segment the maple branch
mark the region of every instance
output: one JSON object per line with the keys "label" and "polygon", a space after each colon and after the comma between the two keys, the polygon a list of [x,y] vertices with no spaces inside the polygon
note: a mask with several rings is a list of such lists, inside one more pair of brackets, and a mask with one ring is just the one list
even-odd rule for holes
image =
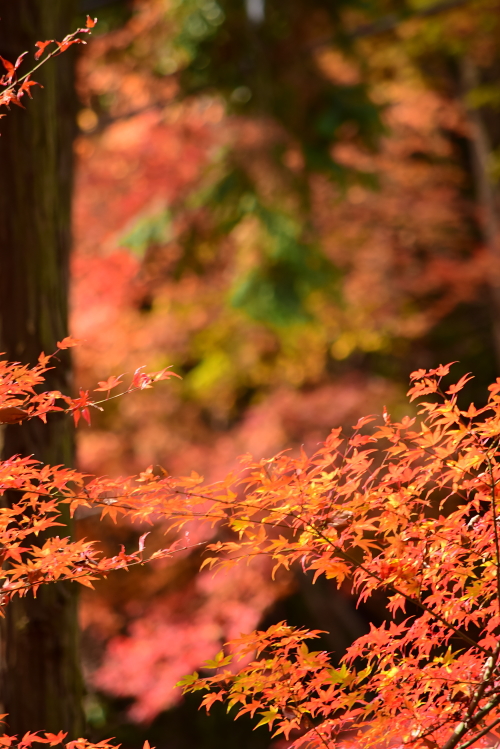
{"label": "maple branch", "polygon": [[490,681],[500,653],[500,643],[498,643],[494,653],[486,663],[486,669],[483,681],[478,688],[470,703],[467,714],[469,719],[473,714],[473,713],[483,696],[487,686]]}
{"label": "maple branch", "polygon": [[[410,746],[418,741],[421,741],[433,736],[436,732],[454,720],[449,716],[438,723],[433,725],[432,727],[416,736],[412,739],[406,742],[402,744]],[[436,739],[432,739],[433,744],[436,748],[438,747]]]}
{"label": "maple branch", "polygon": [[330,749],[330,748],[326,740],[318,729],[318,727],[314,725],[312,729],[321,742],[325,747],[325,749]]}
{"label": "maple branch", "polygon": [[306,520],[305,524],[332,547],[340,557],[349,562],[354,566],[362,570],[367,574],[379,582],[381,586],[389,588],[395,593],[402,596],[405,600],[416,605],[431,616],[439,621],[452,631],[471,646],[480,650],[489,657],[493,654],[450,623],[441,615],[433,611],[421,601],[412,597],[392,584],[385,581],[378,575],[374,572],[370,570],[361,562],[357,560],[344,550],[340,549],[332,542],[330,538],[324,535],[322,531]]}
{"label": "maple branch", "polygon": [[[331,546],[345,561],[349,561],[352,565],[360,569],[373,578],[383,586],[389,588],[395,593],[402,596],[405,600],[416,605],[431,616],[439,621],[452,631],[459,637],[473,647],[478,649],[489,657],[493,654],[449,622],[439,614],[433,611],[421,601],[407,594],[392,584],[385,581],[379,576],[367,568],[360,562],[343,550],[339,549],[331,540],[329,537],[325,536],[321,529],[292,512],[288,510],[287,514],[297,520]],[[189,496],[194,496],[214,501],[224,502],[224,500],[203,495],[198,495],[191,492],[181,492],[179,489],[179,493]],[[279,512],[283,513],[283,510],[279,510],[272,508],[266,508],[270,512]],[[247,506],[258,509],[262,509],[259,506],[246,504]],[[263,521],[254,521],[261,523]]]}
{"label": "maple branch", "polygon": [[[353,557],[347,552],[338,548],[317,526],[292,512],[288,511],[288,515],[293,518],[313,532],[331,546],[341,558],[363,571],[382,585],[391,589],[395,594],[400,595],[407,601],[416,605],[431,616],[443,624],[471,646],[477,648],[490,657],[491,653],[449,622],[442,616],[428,607],[421,601],[407,594],[391,583],[387,583],[379,576]],[[199,493],[177,490],[173,490],[176,493],[226,504],[223,500]],[[283,510],[268,507],[268,511],[282,514]],[[131,510],[134,508],[121,505],[117,505],[117,509]],[[246,502],[246,506],[256,509],[262,509],[258,506]],[[222,520],[226,518],[215,515],[213,519]],[[108,504],[94,500],[97,505]],[[255,521],[261,524],[265,521]],[[175,514],[182,517],[181,513]],[[291,527],[286,525],[287,530]],[[273,527],[277,525],[272,523]]]}
{"label": "maple branch", "polygon": [[[97,579],[99,578],[91,578],[92,574],[104,577],[111,572],[139,565],[143,565],[160,558],[166,557],[155,557],[155,559],[150,558],[146,559],[138,559],[134,561],[125,561],[119,566],[105,570],[99,569],[98,564],[104,560],[95,560],[95,567],[90,566],[86,572],[78,575],[66,575],[52,580],[44,579],[40,579],[35,582],[9,588],[4,585],[0,589],[0,616],[2,616],[1,609],[10,602],[1,600],[3,595],[14,595],[20,591],[27,591],[38,586],[54,583],[61,581],[69,582],[78,581],[85,578]],[[166,552],[165,556],[169,556],[175,554],[201,546],[207,543],[205,540],[197,543],[171,550],[163,550]],[[92,560],[87,561],[92,563]]]}
{"label": "maple branch", "polygon": [[467,749],[471,746],[479,739],[485,736],[496,726],[500,723],[500,717],[493,721],[487,726],[472,738],[460,745],[457,749]]}
{"label": "maple branch", "polygon": [[[91,27],[79,28],[65,37],[61,43],[54,40],[51,41],[56,44],[56,49],[53,50],[40,60],[31,70],[20,77],[16,76],[16,80],[6,87],[2,89],[0,93],[2,97],[11,92],[13,92],[24,82],[30,79],[33,74],[52,58],[59,55],[69,47],[76,43],[87,44],[84,40],[79,38],[77,34],[86,33],[91,33]],[[18,59],[18,63],[28,53],[26,50]],[[23,92],[22,87],[17,96],[17,102],[19,103],[20,96]],[[8,106],[9,101],[1,105]]]}
{"label": "maple branch", "polygon": [[487,456],[488,470],[490,475],[491,487],[491,507],[494,531],[496,566],[497,590],[497,598],[499,613],[500,616],[500,545],[498,527],[497,512],[495,502],[495,491],[496,483],[494,478],[493,469],[490,459]]}
{"label": "maple branch", "polygon": [[[303,524],[303,526],[314,532],[334,549],[339,556],[367,574],[379,582],[382,586],[390,589],[395,593],[402,596],[405,600],[416,605],[431,616],[439,621],[452,631],[469,645],[480,650],[489,657],[493,654],[449,622],[441,615],[433,611],[421,601],[412,597],[392,584],[385,581],[379,576],[349,554],[345,551],[340,549],[332,542],[330,538],[324,535],[321,529],[292,512],[288,511],[289,516],[294,518]],[[178,492],[222,502],[224,501],[203,495],[195,495],[194,493]],[[268,508],[268,511],[283,512],[282,510],[274,510],[274,508]],[[264,521],[254,521],[262,524]]]}
{"label": "maple branch", "polygon": [[[453,733],[446,743],[443,745],[442,749],[455,749],[463,736],[469,731],[473,729],[476,725],[500,703],[500,694],[498,694],[472,717],[458,724]],[[475,741],[478,737],[476,736],[473,741]]]}

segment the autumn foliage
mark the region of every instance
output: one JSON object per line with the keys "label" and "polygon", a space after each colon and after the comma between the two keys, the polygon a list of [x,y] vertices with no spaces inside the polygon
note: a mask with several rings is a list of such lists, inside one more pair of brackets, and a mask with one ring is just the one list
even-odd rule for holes
{"label": "autumn foliage", "polygon": [[[35,594],[41,584],[69,578],[87,586],[98,576],[114,569],[126,568],[131,564],[144,563],[144,538],[140,539],[138,551],[131,554],[122,553],[110,559],[103,558],[96,550],[92,542],[76,541],[52,535],[41,545],[34,542],[43,531],[60,526],[61,504],[70,504],[72,515],[81,503],[102,505],[104,514],[117,515],[113,506],[117,492],[124,499],[129,492],[134,493],[133,484],[127,481],[118,483],[107,480],[90,480],[80,472],[60,466],[45,466],[30,458],[15,456],[2,463],[0,467],[2,492],[14,500],[1,509],[2,522],[0,544],[2,561],[10,561],[1,571],[2,585],[2,606],[8,604],[13,595],[25,595],[29,589]],[[40,385],[53,357],[42,354],[39,363],[32,368],[5,362],[0,362],[0,423],[13,423],[37,417],[45,422],[50,413],[64,411],[78,423],[80,415],[90,422],[90,408],[101,408],[98,401],[91,399],[90,394],[82,390],[77,398],[66,396],[57,391],[37,393],[34,388]],[[137,371],[125,392],[151,387],[152,383],[169,377],[174,374],[165,370],[151,374]],[[100,384],[96,391],[106,390],[109,401],[109,390],[117,385],[118,377]],[[60,350],[74,344],[73,339],[68,338],[58,344]],[[138,487],[146,479],[138,477]],[[163,552],[156,552],[155,556],[161,556]]]}
{"label": "autumn foliage", "polygon": [[[184,692],[202,692],[205,708],[222,701],[239,716],[249,714],[295,748],[402,745],[447,749],[486,746],[497,739],[500,722],[500,540],[498,503],[500,415],[500,380],[491,386],[486,407],[464,406],[462,391],[469,377],[447,385],[450,366],[414,372],[409,396],[420,401],[418,415],[393,422],[390,416],[361,418],[347,436],[337,427],[313,454],[282,452],[271,458],[243,457],[241,469],[212,484],[197,474],[175,478],[158,465],[126,478],[94,477],[80,471],[14,456],[0,463],[0,488],[6,503],[0,508],[1,606],[6,607],[14,596],[36,595],[39,586],[67,580],[89,587],[111,572],[148,564],[157,565],[195,549],[205,548],[204,574],[237,575],[239,563],[254,567],[266,559],[271,577],[298,567],[316,578],[323,576],[350,591],[361,604],[376,594],[387,601],[385,622],[356,640],[335,668],[327,651],[309,649],[307,643],[322,634],[282,623],[233,637],[198,672],[181,679]],[[57,363],[57,354],[41,357],[34,367],[0,361],[0,423],[15,424],[63,411],[77,425],[116,397],[143,390],[174,375],[167,367],[151,373],[111,376],[74,397],[43,389],[44,374]],[[165,547],[148,551],[148,533],[141,533],[136,549],[107,554],[93,540],[68,538],[61,518],[64,507],[130,523],[159,525],[166,534]],[[19,104],[34,84],[29,75],[16,77],[22,57],[14,63],[1,59],[6,72],[1,81],[0,104]],[[66,735],[36,732],[21,737],[1,736],[0,745],[25,749],[38,742],[55,746],[65,741]],[[86,27],[58,42],[38,42],[37,61],[51,43],[56,46],[40,63],[81,41],[75,34],[88,32],[95,23],[89,18]],[[144,289],[152,296],[155,263],[162,260],[152,254],[144,265]],[[96,745],[80,739],[66,743],[67,749],[109,749],[108,740]],[[332,352],[341,360],[357,345],[352,335]],[[171,126],[146,113],[144,122],[160,134]],[[204,158],[200,148],[193,151],[197,167],[182,178],[187,186]],[[354,185],[352,205],[364,202],[366,190]],[[347,164],[354,157],[348,143],[338,148]],[[197,282],[188,276],[186,286],[195,298]],[[255,230],[255,217],[269,216],[260,209],[246,223]],[[58,344],[62,350],[77,343],[69,337]],[[152,239],[162,246],[162,224]],[[379,346],[379,340],[362,343],[368,351]],[[205,130],[193,114],[192,129]],[[206,318],[200,315],[196,325],[206,329]],[[268,338],[261,336],[258,344],[267,347]],[[306,358],[299,342],[297,358]]]}
{"label": "autumn foliage", "polygon": [[[0,473],[1,490],[17,500],[0,510],[3,559],[2,603],[58,580],[74,580],[86,585],[109,572],[186,551],[184,528],[205,523],[218,530],[219,539],[208,544],[204,566],[223,570],[264,555],[273,560],[276,570],[296,564],[344,585],[347,579],[360,602],[377,592],[387,595],[387,621],[353,642],[338,669],[331,666],[328,653],[309,651],[305,641],[320,634],[281,623],[234,639],[198,673],[182,680],[185,691],[209,690],[202,703],[208,708],[217,700],[238,708],[238,715],[249,713],[299,747],[350,745],[368,747],[396,741],[418,747],[486,746],[500,721],[499,655],[498,630],[500,623],[500,551],[497,485],[499,480],[500,380],[492,385],[487,406],[465,408],[457,401],[468,377],[448,386],[443,383],[451,367],[413,372],[410,399],[422,398],[419,416],[392,423],[389,413],[374,427],[375,416],[361,419],[347,438],[336,428],[313,456],[281,454],[259,462],[244,456],[242,471],[209,486],[197,475],[177,479],[151,467],[138,476],[120,479],[93,478],[63,467],[43,466],[30,459],[14,457],[2,463]],[[144,533],[135,552],[104,557],[91,542],[51,536],[41,545],[35,541],[41,532],[58,526],[61,505],[98,508],[103,516],[124,517],[134,522],[162,520],[168,526],[169,546],[147,556]],[[69,414],[100,405],[85,393],[75,400],[55,392],[36,393],[52,358],[42,355],[34,368],[1,362],[0,416],[14,408],[33,419],[63,409]],[[169,377],[171,371],[136,374],[126,392]],[[118,378],[111,378],[96,389],[109,393]],[[50,738],[28,737],[19,746]]]}
{"label": "autumn foliage", "polygon": [[[95,481],[80,472],[61,466],[44,465],[29,457],[14,456],[0,463],[0,490],[4,498],[0,512],[0,557],[2,564],[0,575],[0,615],[14,596],[36,595],[40,585],[65,580],[73,581],[92,588],[92,581],[112,571],[144,563],[150,559],[163,558],[185,548],[185,543],[174,542],[168,549],[157,549],[149,556],[145,551],[146,532],[139,538],[137,550],[127,553],[122,549],[112,557],[103,556],[92,541],[71,539],[62,517],[64,506],[69,504],[72,516],[81,504],[101,507],[104,514],[115,516],[114,504],[117,492],[123,499],[145,480],[139,476],[131,482]],[[101,402],[82,389],[77,398],[72,398],[57,391],[40,391],[45,375],[50,368],[57,365],[57,353],[76,344],[74,339],[68,337],[58,343],[58,351],[50,357],[42,353],[34,367],[0,361],[0,424],[19,424],[33,418],[40,418],[44,423],[55,412],[65,412],[77,425],[81,416],[90,424],[90,409],[102,409]],[[54,746],[62,743],[67,734],[41,734],[37,732],[18,737],[6,735],[0,736],[0,746],[15,746],[26,749],[34,743],[44,743]],[[132,377],[127,387],[122,386],[119,395],[149,388],[156,382],[174,375],[168,370],[147,374],[140,368]],[[113,397],[109,392],[120,385],[122,378],[114,377],[100,383],[94,391],[105,394],[104,401]],[[110,746],[107,740],[96,745],[83,739],[65,743],[66,749],[89,749],[94,746],[105,749]],[[57,532],[59,528],[64,531],[61,537]]]}
{"label": "autumn foliage", "polygon": [[[12,104],[24,108],[21,100],[26,93],[32,99],[31,89],[35,86],[42,85],[32,79],[32,75],[49,60],[65,52],[72,46],[78,44],[87,44],[81,35],[90,33],[98,21],[87,16],[86,27],[79,28],[64,37],[62,41],[51,39],[44,41],[38,41],[35,45],[37,49],[33,57],[37,63],[29,72],[19,76],[18,71],[28,52],[21,54],[14,63],[0,56],[0,60],[6,72],[0,78],[0,107],[8,107]],[[1,113],[0,118],[6,115]],[[51,51],[46,50],[52,47]]]}
{"label": "autumn foliage", "polygon": [[[238,559],[266,553],[280,566],[299,565],[342,584],[347,577],[359,602],[378,591],[387,594],[387,621],[353,643],[338,669],[331,668],[326,652],[309,652],[304,640],[319,633],[289,628],[285,623],[234,640],[208,666],[215,673],[184,679],[185,690],[209,689],[203,701],[207,707],[220,699],[238,707],[238,714],[255,713],[276,732],[294,739],[293,746],[334,746],[338,743],[366,747],[394,742],[420,747],[488,746],[500,719],[499,666],[500,583],[497,485],[499,477],[500,381],[491,386],[488,406],[462,410],[456,400],[468,377],[447,387],[441,383],[450,370],[448,366],[412,374],[411,399],[431,396],[420,404],[420,424],[413,417],[394,424],[386,413],[382,425],[366,430],[371,418],[361,419],[347,439],[335,429],[313,457],[290,458],[284,454],[258,464],[246,460],[246,472],[235,481],[242,496],[226,483],[202,491],[213,500],[212,514],[235,532],[234,539],[213,544],[207,563],[217,567],[235,564]],[[238,671],[237,661],[251,652],[254,657]]]}

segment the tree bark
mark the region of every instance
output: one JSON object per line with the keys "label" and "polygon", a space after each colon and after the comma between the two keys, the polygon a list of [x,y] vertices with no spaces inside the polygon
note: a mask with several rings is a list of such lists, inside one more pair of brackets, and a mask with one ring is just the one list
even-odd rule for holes
{"label": "tree bark", "polygon": [[[469,137],[472,159],[474,187],[480,212],[480,226],[484,242],[489,254],[489,266],[488,283],[492,315],[492,329],[497,365],[500,369],[500,220],[497,190],[490,176],[489,170],[492,150],[488,133],[479,109],[467,106],[466,99],[465,104],[470,130]],[[472,60],[465,55],[460,62],[461,87],[465,98],[468,93],[479,85],[477,70]]]}
{"label": "tree bark", "polygon": [[[67,331],[68,303],[68,264],[71,235],[70,224],[74,123],[73,54],[66,52],[43,67],[35,76],[45,89],[34,88],[33,101],[25,100],[26,111],[14,107],[0,122],[0,349],[11,360],[35,364],[40,352],[52,353]],[[36,597],[17,598],[7,608],[2,640],[2,703],[10,732],[20,734],[29,730],[68,731],[71,738],[82,735],[82,686],[79,663],[76,592],[69,584],[42,586]],[[35,41],[63,38],[75,24],[76,8],[72,0],[0,0],[0,55],[13,62],[21,51],[30,50],[23,66],[32,65]],[[53,416],[46,427],[39,420],[5,428],[3,455],[32,455],[44,463],[72,465],[74,452],[72,431],[67,419]],[[46,387],[68,392],[70,384],[70,360],[64,351],[57,366],[47,377]]]}

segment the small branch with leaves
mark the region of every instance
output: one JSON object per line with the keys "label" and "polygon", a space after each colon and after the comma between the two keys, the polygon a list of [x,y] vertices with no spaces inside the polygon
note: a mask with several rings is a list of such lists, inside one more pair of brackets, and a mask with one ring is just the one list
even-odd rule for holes
{"label": "small branch with leaves", "polygon": [[[61,54],[76,44],[87,44],[81,35],[90,33],[97,23],[97,19],[93,19],[87,16],[86,26],[78,29],[68,35],[61,41],[54,40],[38,41],[35,45],[37,50],[33,56],[38,63],[28,72],[19,77],[18,72],[25,58],[30,53],[27,51],[21,54],[14,63],[0,56],[0,60],[6,72],[0,79],[0,107],[9,107],[13,104],[24,109],[22,101],[25,94],[32,98],[31,89],[35,86],[42,86],[38,82],[32,79],[33,74],[51,59]],[[6,115],[0,113],[0,118]],[[46,52],[52,46],[53,48]]]}

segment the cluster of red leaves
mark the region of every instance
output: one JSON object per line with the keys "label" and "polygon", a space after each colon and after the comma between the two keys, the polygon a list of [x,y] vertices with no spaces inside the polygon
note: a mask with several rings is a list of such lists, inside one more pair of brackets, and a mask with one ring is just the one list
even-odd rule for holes
{"label": "cluster of red leaves", "polygon": [[[105,556],[96,548],[95,543],[52,535],[54,529],[66,527],[61,520],[65,505],[70,504],[71,514],[81,505],[101,508],[102,515],[116,516],[113,507],[117,491],[124,498],[141,487],[144,477],[115,482],[104,479],[94,479],[80,472],[60,466],[44,465],[33,459],[14,456],[0,463],[0,493],[8,500],[0,508],[0,616],[14,595],[25,596],[30,591],[35,595],[40,585],[62,580],[75,581],[92,588],[92,582],[114,570],[142,564],[153,559],[167,558],[172,554],[186,549],[185,543],[175,542],[166,549],[159,549],[146,557],[145,550],[146,533],[140,537],[137,552],[126,553],[124,547],[114,556]],[[0,360],[0,422],[13,424],[37,417],[46,422],[49,414],[62,411],[72,416],[76,424],[81,416],[89,421],[88,408],[100,408],[101,401],[93,401],[88,392],[81,391],[78,398],[72,398],[57,391],[39,392],[46,373],[57,357],[41,354],[38,363],[32,367]],[[27,749],[35,743],[44,743],[54,746],[63,744],[68,749],[112,749],[108,740],[95,744],[82,739],[65,742],[66,733],[55,734],[26,733],[22,738],[5,734],[0,737],[0,746]],[[166,369],[159,372],[146,373],[140,368],[135,372],[129,385],[119,395],[151,387],[153,383],[169,378],[174,374]],[[105,401],[110,399],[110,391],[122,383],[122,375],[100,383],[96,391],[106,393]],[[58,343],[58,351],[76,345],[75,339],[69,337]],[[146,741],[144,749],[150,749]]]}
{"label": "cluster of red leaves", "polygon": [[[30,72],[18,77],[17,72],[20,66],[28,52],[21,54],[14,63],[0,56],[0,60],[6,72],[0,79],[0,106],[9,107],[12,103],[24,109],[21,99],[26,93],[31,98],[31,88],[40,84],[31,79],[32,74],[50,59],[64,52],[74,44],[87,44],[79,35],[89,33],[98,21],[87,16],[86,26],[78,29],[68,35],[60,42],[53,39],[35,42],[37,50],[34,56],[37,63]],[[55,47],[41,59],[49,45],[55,45]],[[6,116],[3,113],[0,117]]]}
{"label": "cluster of red leaves", "polygon": [[[82,416],[90,426],[90,408],[102,409],[99,404],[112,398],[120,397],[127,393],[151,388],[153,383],[173,377],[180,377],[168,367],[153,373],[142,372],[143,367],[137,368],[127,389],[114,396],[110,396],[110,391],[122,383],[123,375],[110,377],[105,381],[99,382],[94,391],[107,393],[105,400],[94,401],[90,396],[90,391],[81,389],[78,398],[72,398],[63,394],[59,391],[47,391],[37,395],[33,387],[44,382],[44,375],[53,356],[42,353],[36,366],[32,368],[4,362],[0,362],[0,423],[19,423],[29,418],[40,417],[45,423],[48,412],[65,411],[72,414],[76,426]],[[78,345],[78,340],[69,336],[58,342],[58,351]],[[65,406],[57,406],[56,402],[63,402]]]}
{"label": "cluster of red leaves", "polygon": [[[67,733],[60,731],[56,734],[45,732],[41,736],[39,732],[27,732],[20,740],[16,736],[0,735],[0,746],[5,747],[12,747],[12,749],[30,749],[34,743],[43,744],[48,744],[50,747],[63,745],[67,749],[117,749],[106,740],[95,744],[84,739],[80,739],[64,742]],[[149,749],[149,745],[147,741],[148,747],[144,746],[144,749]],[[0,718],[6,717],[6,715],[2,715]]]}
{"label": "cluster of red leaves", "polygon": [[[115,745],[111,744],[109,740],[104,740],[95,744],[83,738],[65,742],[67,733],[60,731],[56,734],[47,732],[43,732],[43,736],[38,732],[28,732],[21,738],[5,734],[0,737],[0,747],[8,749],[30,749],[35,744],[46,744],[50,746],[62,746],[66,749],[118,749]],[[143,749],[152,749],[148,741],[144,741]],[[6,715],[1,715],[0,719],[6,717]]]}
{"label": "cluster of red leaves", "polygon": [[[180,539],[145,559],[143,535],[136,553],[102,557],[91,543],[51,537],[42,545],[28,545],[30,537],[58,525],[61,505],[97,507],[103,514],[141,522],[162,519],[172,533],[194,522],[226,527],[225,539],[211,544],[203,566],[227,568],[257,556],[273,559],[276,570],[297,563],[340,584],[347,578],[360,602],[379,590],[388,596],[388,621],[354,641],[338,669],[331,668],[327,652],[309,652],[304,640],[319,634],[281,624],[235,639],[205,666],[215,675],[186,677],[183,682],[186,691],[209,689],[203,701],[207,708],[220,699],[241,707],[238,714],[259,714],[260,722],[293,739],[294,747],[337,746],[349,732],[358,747],[380,746],[380,736],[419,748],[486,746],[500,723],[500,539],[497,483],[500,479],[500,380],[491,386],[487,406],[462,410],[457,399],[468,377],[444,390],[441,380],[449,374],[449,365],[428,372],[422,369],[412,375],[411,399],[430,394],[433,400],[421,404],[421,424],[407,417],[395,424],[385,412],[382,425],[367,431],[373,417],[362,418],[346,440],[336,428],[313,456],[290,457],[285,454],[257,462],[247,455],[241,472],[206,487],[198,474],[177,479],[148,469],[138,476],[120,479],[91,478],[71,469],[38,465],[34,460],[13,457],[0,466],[0,491],[19,491],[20,501],[1,509],[0,541],[7,566],[3,571],[3,603],[43,584],[63,579],[89,583],[108,572],[187,550]],[[40,383],[47,366],[46,356],[32,369],[4,362],[0,364],[0,406],[14,402],[36,416],[42,396],[34,394],[33,385]],[[162,371],[161,375],[136,375],[134,388],[172,374]],[[46,393],[42,411],[55,410],[59,394]],[[99,385],[107,393],[119,377]],[[68,411],[77,406],[65,399]],[[243,658],[239,671],[233,664]]]}
{"label": "cluster of red leaves", "polygon": [[[213,509],[206,516],[219,518],[234,531],[237,538],[210,546],[216,555],[206,560],[207,564],[226,567],[241,559],[263,553],[285,568],[295,563],[342,583],[348,577],[360,602],[377,590],[388,594],[388,622],[359,638],[348,650],[339,669],[331,668],[326,653],[310,653],[302,640],[318,633],[278,625],[231,642],[230,648],[206,665],[215,675],[187,677],[183,683],[187,692],[207,688],[206,707],[219,699],[241,707],[238,715],[258,712],[260,719],[287,737],[295,731],[293,747],[346,745],[346,730],[357,747],[381,746],[381,740],[419,747],[489,746],[500,722],[500,560],[498,503],[500,415],[500,381],[491,386],[488,406],[461,411],[456,399],[467,378],[443,391],[440,384],[450,367],[414,373],[410,396],[437,395],[431,402],[421,404],[422,423],[417,429],[414,418],[393,424],[386,413],[383,425],[368,435],[362,430],[372,419],[362,419],[346,441],[335,429],[316,455],[292,459],[283,454],[259,464],[246,460],[246,473],[236,482],[245,489],[243,498],[226,483],[203,490],[203,495],[212,499]],[[228,664],[254,650],[258,657],[235,674]]]}
{"label": "cluster of red leaves", "polygon": [[[114,569],[127,569],[131,564],[144,564],[144,536],[140,538],[138,551],[128,554],[123,550],[111,557],[105,557],[97,551],[93,542],[76,541],[51,535],[41,544],[35,542],[40,533],[61,526],[61,505],[70,504],[72,514],[79,505],[102,507],[103,514],[115,515],[113,505],[117,487],[115,482],[105,479],[91,479],[80,472],[60,466],[53,467],[41,464],[32,458],[14,456],[0,463],[0,492],[17,498],[0,508],[0,559],[9,562],[1,571],[0,606],[7,604],[15,594],[24,595],[31,589],[35,595],[39,585],[60,580],[74,580],[91,587],[92,581]],[[81,391],[79,397],[74,399],[57,391],[36,392],[35,387],[42,384],[52,358],[42,354],[37,365],[31,367],[0,361],[0,422],[13,423],[36,417],[41,418],[45,423],[48,413],[62,411],[72,415],[76,425],[81,414],[89,421],[89,407],[99,408],[98,402],[92,400],[88,392]],[[142,372],[142,368],[135,373],[129,386],[120,395],[139,389],[150,388],[154,382],[168,378],[174,374],[167,370],[149,374]],[[122,494],[133,493],[143,480],[140,476],[135,484],[133,479],[121,482],[117,490]],[[110,399],[109,391],[121,382],[121,378],[111,378],[96,389],[105,392]],[[165,557],[178,548],[157,550],[151,558]],[[58,344],[60,350],[75,344],[74,339],[68,338]]]}

